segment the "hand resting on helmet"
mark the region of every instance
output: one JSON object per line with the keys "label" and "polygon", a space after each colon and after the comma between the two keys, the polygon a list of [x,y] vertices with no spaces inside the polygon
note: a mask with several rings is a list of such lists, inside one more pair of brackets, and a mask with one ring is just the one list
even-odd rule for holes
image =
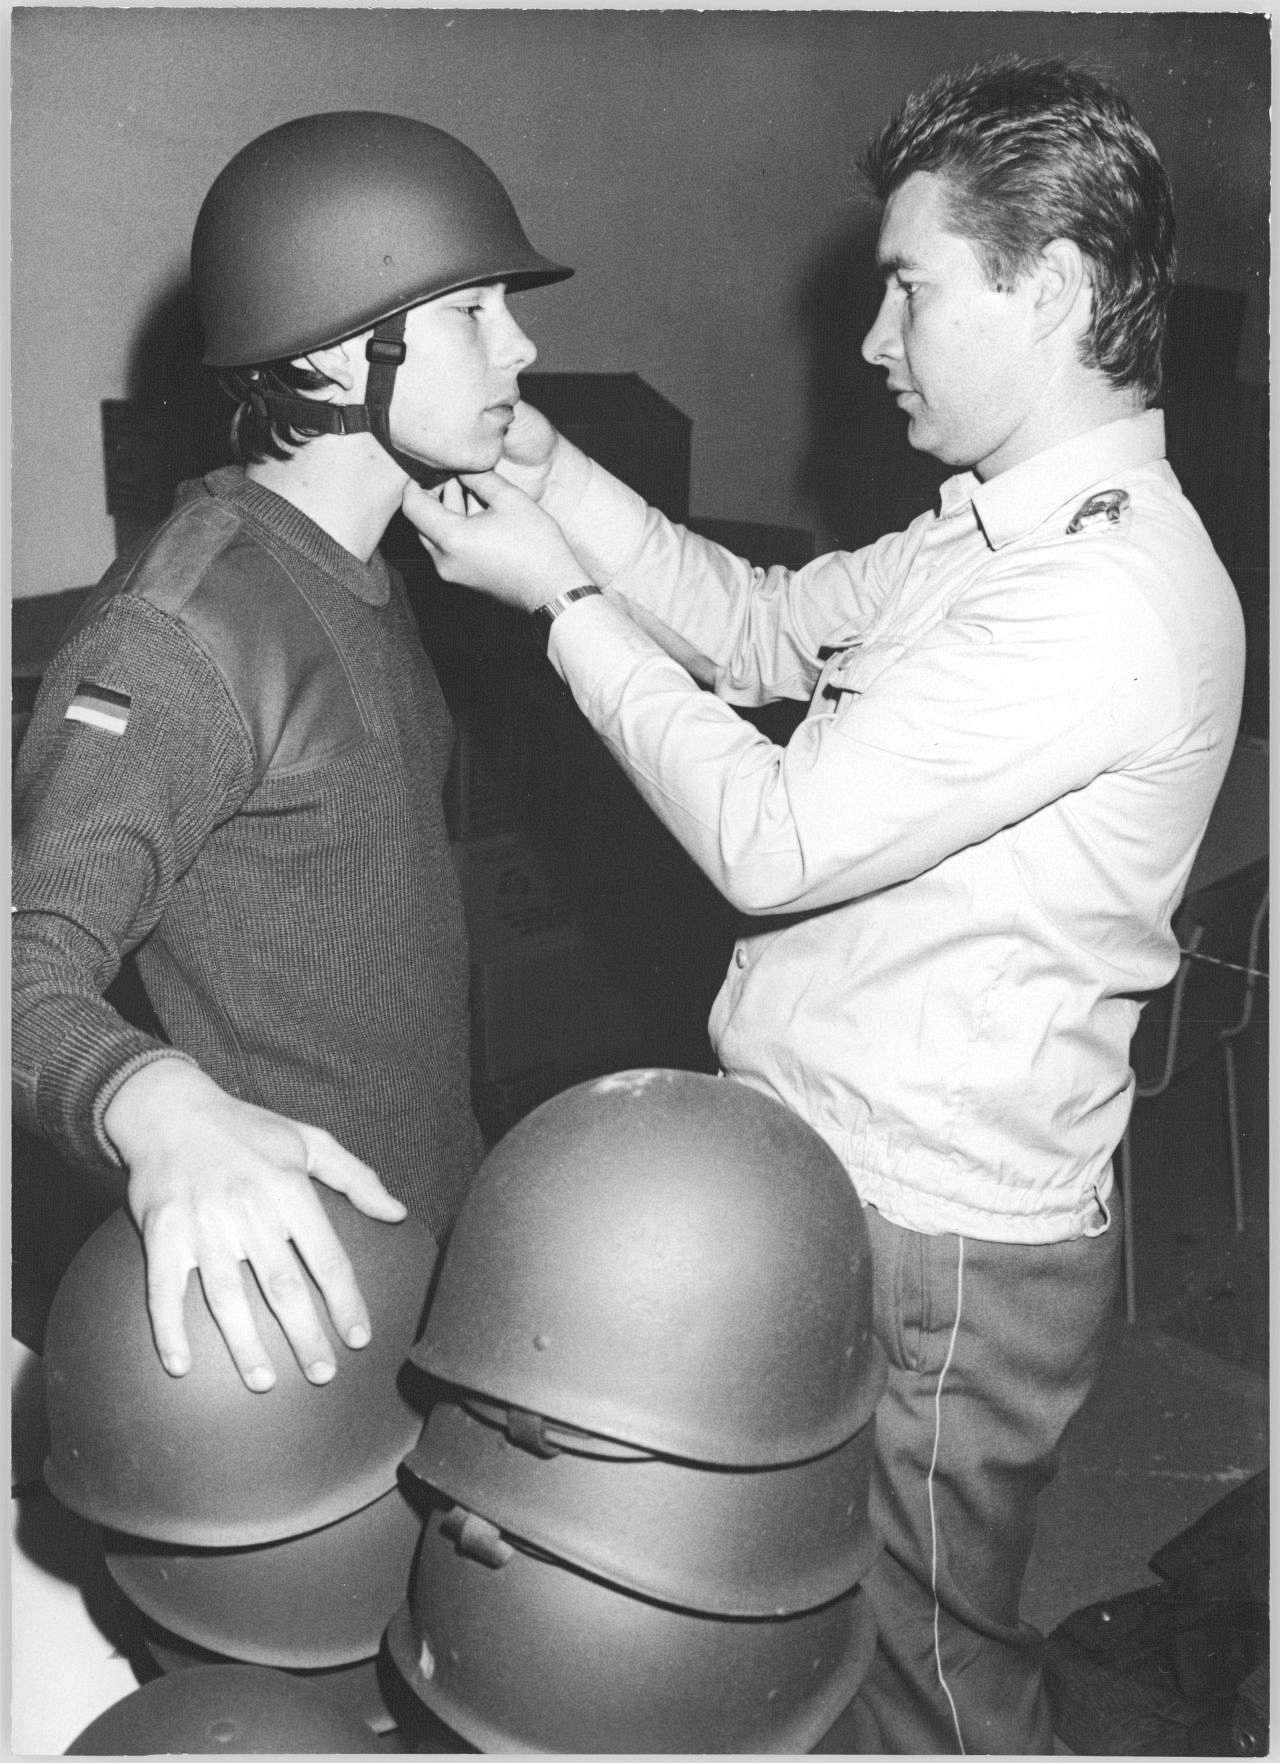
{"label": "hand resting on helmet", "polygon": [[234,1098],[187,1061],[165,1057],[134,1072],[113,1097],[104,1115],[104,1130],[129,1171],[128,1204],[143,1237],[147,1271],[147,1301],[157,1352],[169,1373],[180,1376],[190,1368],[190,1351],[182,1312],[189,1274],[198,1272],[205,1297],[246,1387],[261,1392],[275,1383],[275,1370],[254,1324],[242,1283],[241,1262],[248,1262],[306,1377],[323,1384],[336,1373],[332,1349],[319,1322],[305,1275],[309,1271],[343,1340],[353,1348],[368,1344],[370,1317],[346,1255],[314,1192],[313,1178],[344,1194],[367,1215],[396,1223],[407,1211],[383,1186],[374,1172],[321,1130]]}

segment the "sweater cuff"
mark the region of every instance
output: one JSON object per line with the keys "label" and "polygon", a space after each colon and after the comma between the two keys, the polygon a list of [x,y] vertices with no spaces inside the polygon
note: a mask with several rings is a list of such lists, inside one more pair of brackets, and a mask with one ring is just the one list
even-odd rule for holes
{"label": "sweater cuff", "polygon": [[147,1066],[163,1059],[174,1059],[195,1067],[197,1062],[186,1054],[166,1045],[157,1043],[141,1051],[118,1068],[97,1092],[92,1106],[91,1121],[94,1143],[100,1154],[115,1168],[123,1168],[123,1161],[107,1136],[104,1125],[105,1114],[118,1092],[131,1077]]}

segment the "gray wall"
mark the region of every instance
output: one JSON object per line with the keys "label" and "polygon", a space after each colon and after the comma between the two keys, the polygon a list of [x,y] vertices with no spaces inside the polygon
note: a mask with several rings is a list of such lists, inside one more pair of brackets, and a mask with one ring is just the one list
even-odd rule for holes
{"label": "gray wall", "polygon": [[61,591],[95,579],[114,551],[103,491],[99,402],[151,387],[157,341],[181,291],[190,225],[205,188],[232,151],[266,127],[309,110],[370,107],[413,113],[461,135],[506,181],[535,243],[578,269],[570,283],[522,296],[520,314],[540,346],[542,370],[636,371],[693,418],[693,508],[703,514],[811,527],[823,541],[858,524],[856,421],[833,415],[833,388],[856,405],[879,391],[855,360],[874,217],[859,192],[854,162],[866,138],[907,88],[935,70],[1005,48],[1083,56],[1117,77],[1156,136],[1179,198],[1182,277],[1251,295],[1240,373],[1264,378],[1268,190],[1268,22],[1260,14],[346,9],[16,8],[12,15],[12,581],[16,595]]}

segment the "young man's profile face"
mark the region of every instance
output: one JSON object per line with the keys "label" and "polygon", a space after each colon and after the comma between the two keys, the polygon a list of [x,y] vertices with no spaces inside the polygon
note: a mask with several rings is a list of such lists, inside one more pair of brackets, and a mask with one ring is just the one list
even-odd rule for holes
{"label": "young man's profile face", "polygon": [[533,364],[537,350],[510,313],[502,283],[493,283],[454,291],[414,308],[408,313],[405,331],[406,359],[397,372],[390,414],[391,435],[396,446],[416,458],[453,471],[485,471],[497,464],[518,397],[518,375]]}
{"label": "young man's profile face", "polygon": [[1044,389],[1034,348],[1033,283],[1028,277],[1009,289],[993,289],[971,243],[948,229],[944,179],[934,173],[914,173],[888,198],[876,252],[887,285],[879,313],[861,348],[867,362],[887,369],[889,388],[907,414],[909,444],[956,468],[974,468],[984,478],[1008,467],[1035,450],[1026,433],[1032,409]]}

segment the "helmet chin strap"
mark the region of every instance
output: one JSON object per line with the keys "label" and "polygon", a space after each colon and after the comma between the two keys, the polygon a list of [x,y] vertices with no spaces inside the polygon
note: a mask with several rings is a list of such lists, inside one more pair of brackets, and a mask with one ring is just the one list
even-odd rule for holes
{"label": "helmet chin strap", "polygon": [[364,404],[338,404],[271,391],[254,391],[248,400],[259,416],[277,418],[297,427],[341,435],[371,433],[396,464],[423,488],[432,489],[454,477],[456,472],[427,464],[395,447],[390,436],[390,411],[396,373],[406,356],[404,337],[406,315],[403,311],[379,322],[365,347],[369,367]]}

